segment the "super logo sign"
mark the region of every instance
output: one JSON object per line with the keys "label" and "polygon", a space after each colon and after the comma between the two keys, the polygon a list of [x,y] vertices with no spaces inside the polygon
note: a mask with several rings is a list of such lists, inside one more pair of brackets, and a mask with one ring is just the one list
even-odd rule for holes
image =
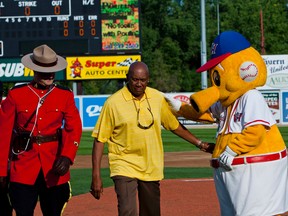
{"label": "super logo sign", "polygon": [[67,66],[66,79],[69,80],[81,80],[102,79],[125,79],[129,67],[133,62],[137,61],[141,61],[141,55],[127,55],[125,56],[104,56],[74,57],[67,57],[68,67]]}

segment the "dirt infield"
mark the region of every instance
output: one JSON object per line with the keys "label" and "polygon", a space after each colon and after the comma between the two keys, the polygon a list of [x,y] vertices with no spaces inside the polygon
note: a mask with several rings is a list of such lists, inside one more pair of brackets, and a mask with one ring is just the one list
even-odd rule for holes
{"label": "dirt infield", "polygon": [[[220,216],[220,210],[216,195],[213,179],[178,179],[176,180],[165,180],[161,181],[161,208],[162,216]],[[104,188],[104,194],[99,201],[95,199],[89,194],[84,194],[72,197],[68,203],[63,215],[64,216],[113,216],[117,216],[117,202],[115,193],[113,187]],[[209,167],[209,160],[211,155],[201,152],[179,152],[175,153],[165,153],[164,160],[166,167]],[[91,167],[91,156],[77,156],[73,169],[80,168],[87,168]],[[107,158],[103,156],[102,167],[107,167],[108,163]],[[38,205],[35,212],[35,216],[42,216]]]}
{"label": "dirt infield", "polygon": [[[188,152],[173,152],[165,153],[164,156],[164,166],[167,167],[209,167],[209,161],[211,157],[211,155],[210,154],[199,151],[192,151]],[[72,167],[73,169],[78,168],[90,168],[91,166],[91,156],[84,155],[80,155],[76,157],[74,165]],[[108,163],[107,156],[103,156],[102,161],[101,167],[108,167]]]}

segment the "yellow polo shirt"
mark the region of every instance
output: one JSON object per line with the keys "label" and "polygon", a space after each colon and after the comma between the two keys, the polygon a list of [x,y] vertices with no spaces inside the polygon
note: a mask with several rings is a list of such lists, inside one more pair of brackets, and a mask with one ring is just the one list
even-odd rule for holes
{"label": "yellow polo shirt", "polygon": [[[144,95],[141,100],[134,98],[126,86],[125,86],[107,99],[102,109],[98,120],[92,133],[92,137],[97,138],[99,142],[108,143],[108,155],[110,167],[110,176],[120,175],[147,181],[163,180],[164,157],[161,133],[161,125],[168,130],[175,130],[179,125],[178,121],[171,111],[168,104],[162,94],[154,88],[147,87]],[[154,119],[154,124],[148,129],[143,129],[137,126],[138,122],[144,126],[148,126]],[[137,109],[140,109],[138,117],[137,116]],[[148,110],[150,105],[152,114]]]}

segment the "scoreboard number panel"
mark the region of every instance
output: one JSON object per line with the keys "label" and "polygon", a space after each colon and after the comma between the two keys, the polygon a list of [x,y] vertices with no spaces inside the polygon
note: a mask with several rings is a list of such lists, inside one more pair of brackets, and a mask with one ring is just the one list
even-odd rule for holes
{"label": "scoreboard number panel", "polygon": [[52,47],[55,51],[61,55],[68,56],[123,54],[130,53],[137,54],[141,53],[140,40],[139,14],[140,4],[139,0],[55,0],[0,0],[0,57],[19,57],[31,52],[37,46],[44,43]]}
{"label": "scoreboard number panel", "polygon": [[34,17],[41,17],[45,16],[45,17],[49,16],[53,17],[62,15],[69,16],[71,15],[71,0],[44,0],[46,1],[40,0],[36,1],[18,0],[3,0],[1,1],[0,10],[0,17],[1,19],[12,18],[25,18],[33,16]]}

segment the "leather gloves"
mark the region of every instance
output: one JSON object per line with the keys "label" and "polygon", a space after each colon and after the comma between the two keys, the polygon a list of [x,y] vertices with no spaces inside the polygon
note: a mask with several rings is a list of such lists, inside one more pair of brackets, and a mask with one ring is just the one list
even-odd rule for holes
{"label": "leather gloves", "polygon": [[7,192],[8,184],[7,177],[5,176],[0,176],[0,192]]}
{"label": "leather gloves", "polygon": [[219,158],[219,162],[220,166],[224,168],[225,170],[230,171],[232,170],[232,163],[234,158],[237,154],[228,146],[226,146],[225,151],[221,154]]}
{"label": "leather gloves", "polygon": [[69,158],[64,156],[59,156],[61,157],[57,158],[53,166],[53,170],[56,175],[62,176],[66,174],[69,170],[71,163],[70,159]]}

